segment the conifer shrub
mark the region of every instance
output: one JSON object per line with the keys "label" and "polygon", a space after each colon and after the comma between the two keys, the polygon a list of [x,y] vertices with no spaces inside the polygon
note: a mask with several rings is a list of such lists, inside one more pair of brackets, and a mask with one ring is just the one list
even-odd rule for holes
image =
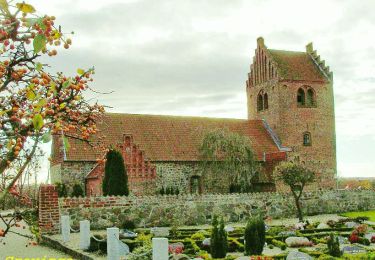
{"label": "conifer shrub", "polygon": [[129,195],[128,180],[125,166],[123,158],[121,153],[116,150],[112,149],[108,151],[106,156],[105,171],[105,175],[103,181],[102,188],[104,197],[105,196],[117,195],[121,196],[125,195],[125,196]]}
{"label": "conifer shrub", "polygon": [[211,256],[214,258],[225,258],[228,249],[227,236],[226,232],[224,228],[224,221],[222,217],[219,223],[217,216],[214,216],[213,219],[212,226],[211,243],[210,248],[211,246]]}
{"label": "conifer shrub", "polygon": [[73,190],[71,196],[74,197],[83,197],[84,195],[84,191],[81,185],[77,183],[75,185],[74,183]]}
{"label": "conifer shrub", "polygon": [[339,257],[343,254],[342,253],[340,249],[340,245],[339,242],[338,237],[335,236],[331,233],[327,241],[328,251],[330,255],[335,257]]}
{"label": "conifer shrub", "polygon": [[250,219],[247,224],[245,230],[244,239],[245,237],[245,255],[261,255],[262,253],[265,242],[265,234],[266,234],[264,221],[260,217],[256,217]]}
{"label": "conifer shrub", "polygon": [[57,190],[59,198],[60,197],[67,197],[68,195],[67,189],[65,184],[58,182],[59,183],[55,183]]}

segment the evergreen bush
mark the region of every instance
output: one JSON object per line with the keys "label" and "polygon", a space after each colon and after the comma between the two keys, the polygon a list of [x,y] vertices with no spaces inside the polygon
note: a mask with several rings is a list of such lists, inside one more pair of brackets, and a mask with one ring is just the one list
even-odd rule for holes
{"label": "evergreen bush", "polygon": [[339,257],[343,254],[342,253],[340,249],[340,245],[339,242],[338,237],[336,237],[331,233],[328,240],[327,241],[328,251],[330,255],[335,257]]}
{"label": "evergreen bush", "polygon": [[224,227],[224,222],[222,217],[219,224],[217,217],[218,216],[214,216],[213,219],[212,226],[211,243],[210,248],[211,246],[211,256],[214,258],[224,258],[226,255],[228,247],[227,239],[227,235],[225,230]]}
{"label": "evergreen bush", "polygon": [[71,196],[74,197],[83,197],[84,195],[84,191],[81,185],[77,183],[78,184],[74,184],[73,189]]}
{"label": "evergreen bush", "polygon": [[60,197],[67,197],[68,195],[67,189],[65,184],[58,182],[59,183],[55,183],[57,190],[59,198]]}
{"label": "evergreen bush", "polygon": [[125,166],[123,158],[120,152],[116,150],[112,149],[108,151],[106,156],[105,171],[105,175],[103,181],[102,187],[103,191],[103,195],[107,196],[114,195],[116,196],[129,195],[128,180]]}
{"label": "evergreen bush", "polygon": [[262,253],[265,242],[265,235],[266,233],[264,220],[259,217],[255,217],[257,218],[251,218],[246,225],[244,237],[245,239],[245,255],[261,255]]}

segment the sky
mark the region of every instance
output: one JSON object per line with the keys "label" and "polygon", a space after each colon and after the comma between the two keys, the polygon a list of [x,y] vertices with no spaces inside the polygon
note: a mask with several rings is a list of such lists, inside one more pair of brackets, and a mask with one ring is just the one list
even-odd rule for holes
{"label": "sky", "polygon": [[[75,32],[71,36],[73,43],[71,50],[58,50],[59,56],[45,59],[53,69],[72,74],[79,68],[95,67],[96,71],[92,87],[99,92],[114,92],[110,94],[93,94],[87,95],[110,107],[107,111],[129,113],[186,115],[218,117],[243,118],[247,117],[245,83],[256,45],[257,37],[264,36],[266,46],[273,49],[304,51],[306,44],[312,41],[316,50],[330,67],[334,74],[338,175],[346,177],[375,177],[375,47],[373,38],[375,34],[374,0],[318,0],[314,1],[292,0],[199,0],[194,1],[178,0],[169,1],[155,0],[55,0],[45,1],[29,0],[40,14],[55,15],[64,32]],[[44,160],[40,181],[45,181],[48,170],[48,161]],[[49,144],[43,147],[49,153]]]}

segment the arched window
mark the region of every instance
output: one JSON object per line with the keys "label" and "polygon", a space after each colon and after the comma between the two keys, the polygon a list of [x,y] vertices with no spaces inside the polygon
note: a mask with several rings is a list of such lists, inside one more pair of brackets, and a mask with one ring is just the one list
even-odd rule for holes
{"label": "arched window", "polygon": [[259,95],[258,93],[257,102],[257,109],[258,111],[262,111],[263,109],[263,97],[261,93]]}
{"label": "arched window", "polygon": [[264,94],[264,108],[265,110],[268,109],[268,94],[266,94],[268,93]]}
{"label": "arched window", "polygon": [[305,132],[303,135],[303,145],[306,146],[311,146],[312,141],[311,138],[311,133],[309,132]]}
{"label": "arched window", "polygon": [[192,176],[190,180],[190,190],[191,194],[200,194],[202,192],[201,185],[200,176]]}
{"label": "arched window", "polygon": [[313,89],[311,88],[310,87],[307,91],[306,104],[308,107],[312,107],[315,106],[315,94]]}
{"label": "arched window", "polygon": [[305,93],[303,89],[301,87],[299,90],[298,88],[297,97],[297,105],[300,106],[304,106],[305,104]]}

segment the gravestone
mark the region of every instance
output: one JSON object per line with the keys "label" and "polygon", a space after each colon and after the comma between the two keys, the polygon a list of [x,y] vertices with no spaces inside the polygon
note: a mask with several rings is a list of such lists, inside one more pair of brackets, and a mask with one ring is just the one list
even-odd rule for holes
{"label": "gravestone", "polygon": [[313,258],[307,254],[302,252],[296,251],[291,251],[287,256],[286,260],[312,260]]}
{"label": "gravestone", "polygon": [[84,221],[80,221],[80,249],[82,250],[86,250],[89,248],[90,244],[90,224],[89,220],[82,220]]}
{"label": "gravestone", "polygon": [[235,229],[231,226],[225,226],[224,230],[227,232],[233,232],[234,230]]}
{"label": "gravestone", "polygon": [[64,243],[67,243],[69,241],[70,237],[70,219],[69,215],[65,215],[61,216],[61,229],[62,239]]}
{"label": "gravestone", "polygon": [[355,246],[347,246],[343,247],[342,251],[343,251],[344,255],[345,253],[349,254],[353,254],[364,253],[366,252],[366,250],[358,246],[354,245]]}
{"label": "gravestone", "polygon": [[308,245],[309,243],[309,242],[308,238],[304,237],[289,237],[285,240],[285,244],[286,243],[288,247],[299,246]]}
{"label": "gravestone", "polygon": [[345,244],[349,243],[348,242],[348,239],[344,237],[340,236],[338,236],[338,240],[340,245]]}
{"label": "gravestone", "polygon": [[124,257],[128,255],[130,252],[129,246],[121,241],[118,241],[119,245],[118,244],[119,254],[120,257]]}
{"label": "gravestone", "polygon": [[153,238],[152,241],[152,259],[155,260],[168,260],[169,256],[168,255],[168,239],[166,238]]}
{"label": "gravestone", "polygon": [[107,228],[107,260],[119,260],[120,257],[119,252],[119,229],[117,228]]}
{"label": "gravestone", "polygon": [[151,228],[151,232],[154,236],[155,237],[165,237],[169,236],[169,230],[168,228],[154,227],[156,228]]}
{"label": "gravestone", "polygon": [[346,222],[345,225],[347,228],[354,228],[358,226],[359,224],[355,222],[349,221],[351,222]]}

